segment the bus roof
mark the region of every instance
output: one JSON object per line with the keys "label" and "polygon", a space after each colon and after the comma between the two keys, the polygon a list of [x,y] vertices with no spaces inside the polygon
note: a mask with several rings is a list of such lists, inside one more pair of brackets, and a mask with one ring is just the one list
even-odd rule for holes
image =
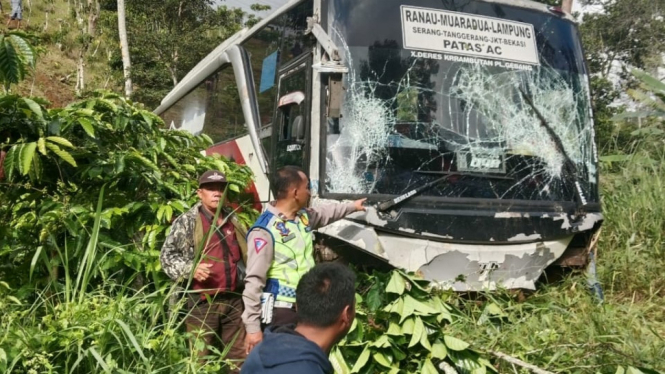
{"label": "bus roof", "polygon": [[[219,59],[226,49],[233,45],[242,43],[269,23],[293,7],[307,0],[288,0],[283,5],[255,25],[250,29],[244,28],[224,41],[211,52],[192,69],[167,95],[161,102],[160,106],[153,111],[159,115],[178,101],[202,81],[207,78],[211,69],[215,70],[223,64]],[[479,0],[489,3],[494,3],[526,8],[550,14],[552,14],[551,7],[545,4],[529,0]],[[571,15],[560,13],[555,13],[570,21],[575,22]]]}

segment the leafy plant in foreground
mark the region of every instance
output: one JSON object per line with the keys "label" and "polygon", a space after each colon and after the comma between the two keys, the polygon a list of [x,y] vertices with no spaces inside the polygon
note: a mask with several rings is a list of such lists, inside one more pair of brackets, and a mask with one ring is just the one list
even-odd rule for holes
{"label": "leafy plant in foreground", "polygon": [[437,366],[447,374],[459,372],[481,374],[493,369],[490,362],[471,348],[469,344],[451,335],[446,329],[446,325],[452,322],[451,307],[444,302],[439,291],[432,288],[428,281],[416,278],[397,270],[390,273],[369,275],[359,273],[359,288],[360,292],[357,296],[357,315],[355,323],[347,336],[331,353],[331,360],[338,373],[439,373]]}
{"label": "leafy plant in foreground", "polygon": [[112,276],[127,280],[135,278],[149,279],[158,284],[163,277],[158,260],[160,247],[173,218],[189,209],[195,202],[196,178],[204,170],[212,168],[226,172],[232,201],[241,201],[241,218],[250,223],[255,213],[249,204],[242,203],[244,190],[253,177],[249,169],[219,157],[208,157],[200,153],[212,143],[209,138],[178,131],[166,131],[160,118],[112,93],[98,93],[95,97],[58,109],[47,110],[36,100],[13,96],[0,96],[0,151],[6,154],[2,165],[4,180],[0,179],[0,198],[4,202],[0,208],[0,219],[5,223],[0,230],[0,260],[9,267],[0,268],[0,275],[12,286],[23,286],[22,294],[50,282],[61,288],[62,267],[77,268],[89,240],[98,195],[102,187],[106,189],[101,215],[98,242],[99,250],[91,260],[95,265],[91,272],[91,278],[106,279]]}

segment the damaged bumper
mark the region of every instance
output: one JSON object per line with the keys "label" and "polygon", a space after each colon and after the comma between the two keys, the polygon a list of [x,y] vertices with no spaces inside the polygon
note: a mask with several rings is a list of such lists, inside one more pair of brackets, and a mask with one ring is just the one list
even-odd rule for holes
{"label": "damaged bumper", "polygon": [[[419,234],[417,238],[412,232],[409,236],[386,232],[371,225],[349,220],[342,220],[318,230],[319,234],[340,240],[359,250],[380,258],[395,267],[418,273],[447,289],[458,291],[469,291],[492,290],[499,288],[516,289],[535,289],[536,282],[548,266],[554,263],[563,256],[567,249],[578,246],[579,240],[573,240],[578,234],[590,234],[598,228],[602,218],[601,213],[589,213],[576,223],[558,216],[550,217],[554,221],[560,222],[566,234],[554,239],[543,239],[537,235],[523,235],[522,240],[512,243],[491,243],[471,244],[432,239]],[[498,220],[514,218],[506,215]]]}

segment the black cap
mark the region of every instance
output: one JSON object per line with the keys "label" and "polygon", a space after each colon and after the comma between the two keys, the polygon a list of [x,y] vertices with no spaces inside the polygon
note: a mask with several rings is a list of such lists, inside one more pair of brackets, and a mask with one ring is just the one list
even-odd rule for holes
{"label": "black cap", "polygon": [[208,170],[201,175],[198,180],[199,187],[205,184],[212,183],[227,183],[227,179],[223,173],[217,170]]}

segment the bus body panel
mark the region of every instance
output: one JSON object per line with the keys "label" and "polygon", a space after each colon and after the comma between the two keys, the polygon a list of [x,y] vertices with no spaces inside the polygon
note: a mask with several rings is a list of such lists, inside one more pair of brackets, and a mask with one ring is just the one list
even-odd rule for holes
{"label": "bus body panel", "polygon": [[[331,83],[343,72],[346,94],[352,89],[349,79],[353,71],[350,49],[343,31],[334,20],[340,10],[348,12],[348,17],[369,16],[361,8],[370,5],[398,14],[399,6],[392,9],[386,4],[402,4],[396,0],[364,1],[292,0],[249,30],[243,30],[214,50],[167,96],[157,111],[174,128],[187,128],[185,112],[195,104],[198,111],[192,118],[204,124],[196,128],[214,137],[217,143],[208,150],[208,154],[219,153],[251,168],[255,175],[255,182],[249,189],[258,207],[271,199],[269,175],[284,164],[298,164],[308,172],[312,185],[312,205],[338,203],[364,197],[372,204],[365,213],[357,213],[317,231],[316,247],[319,253],[342,253],[350,262],[377,261],[418,273],[446,288],[463,291],[503,288],[535,288],[535,282],[547,267],[555,263],[584,264],[603,219],[593,191],[593,182],[587,188],[593,198],[583,211],[566,194],[566,199],[528,198],[479,198],[475,195],[465,196],[464,192],[447,196],[445,187],[440,187],[441,195],[426,192],[421,196],[410,197],[390,211],[378,212],[375,204],[395,197],[413,187],[407,184],[389,193],[338,191],[331,187],[331,175],[327,174],[331,157],[329,131],[336,122],[327,116]],[[538,12],[539,16],[571,22],[572,17],[551,14],[547,6],[530,1],[514,0],[474,1],[481,8],[487,3]],[[320,44],[306,29],[312,20],[320,23],[343,57],[341,62],[332,61]],[[390,123],[398,132],[419,139],[413,131],[420,123],[412,120]],[[404,0],[410,6],[440,4],[429,0]],[[250,131],[237,129],[251,113],[249,121],[257,127]],[[469,162],[491,167],[493,158],[477,159],[469,158]],[[399,149],[391,145],[386,161],[400,156]],[[442,157],[441,172],[448,172],[451,164]],[[579,100],[580,110],[590,113],[589,104]],[[562,173],[560,186],[571,191]],[[264,155],[268,165],[265,174],[260,162]],[[227,53],[237,47],[234,62]],[[573,34],[567,34],[572,44],[578,43]],[[342,148],[341,157],[348,157],[347,149]],[[452,0],[450,5],[470,3]],[[461,153],[446,151],[459,159]],[[371,41],[373,36],[356,34]],[[576,61],[580,73],[586,69]],[[202,73],[217,72],[205,78]],[[403,58],[410,58],[406,52],[401,51]],[[456,135],[447,131],[443,137]]]}

